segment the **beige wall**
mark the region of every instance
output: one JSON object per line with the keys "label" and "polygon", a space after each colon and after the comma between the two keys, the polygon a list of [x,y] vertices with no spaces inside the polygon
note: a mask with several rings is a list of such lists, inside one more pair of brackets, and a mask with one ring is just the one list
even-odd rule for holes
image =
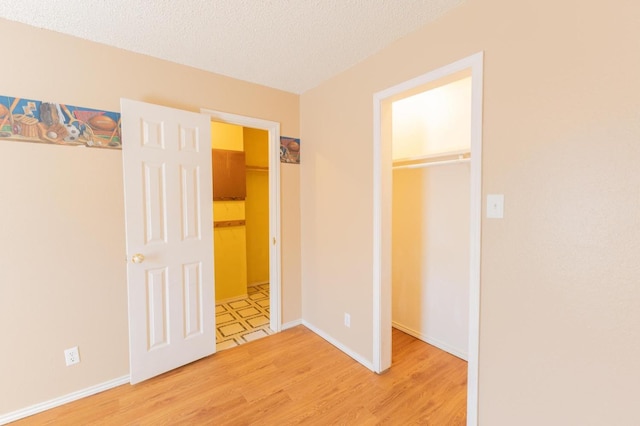
{"label": "beige wall", "polygon": [[[594,2],[565,1],[511,2],[504,0],[470,0],[446,16],[347,71],[301,96],[301,127],[304,144],[304,161],[301,174],[303,318],[363,357],[372,360],[372,96],[376,92],[479,51],[484,51],[483,193],[505,193],[505,219],[483,221],[481,304],[479,416],[481,425],[596,424],[633,424],[637,422],[636,396],[640,373],[640,342],[637,338],[640,321],[640,198],[638,190],[640,179],[640,64],[638,26],[640,3],[623,0],[609,6]],[[342,325],[343,312],[351,312],[351,329]]]}
{"label": "beige wall", "polygon": [[466,360],[468,353],[469,249],[470,175],[469,164],[450,164],[416,169],[397,169],[393,171],[392,230],[392,318],[393,326]]}
{"label": "beige wall", "polygon": [[[281,163],[281,189],[282,193],[281,204],[281,237],[283,244],[281,256],[281,281],[288,284],[282,286],[282,306],[287,308],[281,312],[283,327],[290,323],[298,323],[302,318],[302,312],[301,299],[302,295],[301,278],[301,223],[300,200],[300,165]],[[285,187],[290,194],[297,194],[284,197]],[[302,155],[304,155],[304,148],[302,148]],[[286,243],[287,249],[283,248]]]}
{"label": "beige wall", "polygon": [[[0,141],[0,332],[5,350],[0,351],[0,415],[57,397],[128,374],[127,300],[126,291],[123,195],[121,152],[80,148]],[[119,111],[119,99],[125,97],[195,111],[203,107],[280,122],[283,135],[299,137],[299,96],[243,82],[8,21],[0,20],[0,39],[8,41],[2,45],[4,61],[0,81],[0,94]],[[299,247],[298,172],[284,169],[282,173],[283,260],[297,260]],[[299,299],[290,296],[300,294],[299,266],[285,263],[283,270],[283,320],[300,319]],[[79,344],[82,363],[69,368],[64,366],[63,350]]]}
{"label": "beige wall", "polygon": [[470,150],[471,120],[471,76],[443,85],[392,103],[392,156],[393,160],[458,151]]}

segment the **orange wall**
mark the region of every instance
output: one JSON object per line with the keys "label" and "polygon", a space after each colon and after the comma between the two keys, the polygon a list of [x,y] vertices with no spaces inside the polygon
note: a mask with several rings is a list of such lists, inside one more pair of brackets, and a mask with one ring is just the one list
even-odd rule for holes
{"label": "orange wall", "polygon": [[246,242],[247,256],[247,281],[248,285],[269,282],[269,193],[268,156],[269,152],[268,139],[268,131],[244,127],[243,133],[247,167],[247,178],[246,219],[247,238]]}
{"label": "orange wall", "polygon": [[[571,0],[524,2],[500,0],[468,0],[448,14],[301,96],[301,126],[305,157],[301,170],[303,318],[367,360],[372,360],[373,183],[372,150],[373,128],[373,94],[377,92],[480,51],[484,51],[483,194],[505,194],[505,219],[482,221],[479,420],[481,425],[602,424],[636,424],[640,358],[640,261],[640,166],[640,43],[639,30],[640,2],[624,0],[609,4]],[[351,312],[351,329],[343,326],[343,312]]]}
{"label": "orange wall", "polygon": [[[233,226],[214,228],[214,246],[215,300],[218,302],[247,296],[247,261],[246,226]],[[212,149],[217,149],[239,151],[244,151],[244,144],[243,127],[219,122],[211,122]],[[245,220],[246,212],[246,201],[219,201],[213,201],[213,221]]]}
{"label": "orange wall", "polygon": [[[125,266],[124,217],[121,152],[0,141],[0,321],[3,341],[11,345],[12,351],[0,351],[0,415],[111,380],[128,374],[127,300]],[[121,96],[195,112],[202,107],[280,122],[283,135],[299,137],[299,96],[106,46],[0,19],[0,39],[5,40],[2,48],[3,58],[14,58],[12,65],[4,64],[0,81],[0,94],[117,111]],[[282,170],[283,258],[298,258],[299,229],[289,227],[289,223],[299,223],[297,174]],[[300,294],[299,266],[283,270],[283,294]],[[283,321],[300,319],[300,299],[284,298]],[[82,363],[69,368],[64,365],[63,350],[79,344]]]}

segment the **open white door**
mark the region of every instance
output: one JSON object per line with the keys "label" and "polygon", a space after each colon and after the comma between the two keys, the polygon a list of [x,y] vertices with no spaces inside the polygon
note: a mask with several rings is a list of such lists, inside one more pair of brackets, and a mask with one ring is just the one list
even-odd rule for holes
{"label": "open white door", "polygon": [[129,325],[130,381],[134,384],[214,353],[215,349],[215,316],[213,274],[212,198],[210,118],[205,115],[122,99],[121,103],[125,199]]}

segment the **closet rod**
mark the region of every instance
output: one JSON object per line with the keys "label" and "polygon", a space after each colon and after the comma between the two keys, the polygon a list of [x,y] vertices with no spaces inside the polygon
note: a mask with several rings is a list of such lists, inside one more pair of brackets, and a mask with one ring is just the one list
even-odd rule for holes
{"label": "closet rod", "polygon": [[470,162],[470,158],[457,158],[459,159],[444,160],[428,162],[413,164],[393,166],[392,168],[395,170],[398,169],[412,169],[428,167],[444,165],[450,164],[465,163]]}
{"label": "closet rod", "polygon": [[393,160],[393,164],[404,164],[408,163],[413,164],[423,162],[433,161],[437,161],[442,160],[446,158],[450,159],[455,158],[462,158],[470,156],[470,150],[466,149],[467,150],[456,150],[423,155],[407,157],[403,158],[398,158]]}

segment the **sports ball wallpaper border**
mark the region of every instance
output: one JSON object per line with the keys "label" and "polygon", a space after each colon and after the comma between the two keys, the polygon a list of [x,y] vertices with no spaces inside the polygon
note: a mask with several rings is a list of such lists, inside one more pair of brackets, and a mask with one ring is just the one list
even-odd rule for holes
{"label": "sports ball wallpaper border", "polygon": [[70,146],[83,146],[95,148],[121,149],[121,120],[120,113],[99,110],[56,103],[6,96],[0,96],[0,140],[5,139],[20,142],[43,143]]}

